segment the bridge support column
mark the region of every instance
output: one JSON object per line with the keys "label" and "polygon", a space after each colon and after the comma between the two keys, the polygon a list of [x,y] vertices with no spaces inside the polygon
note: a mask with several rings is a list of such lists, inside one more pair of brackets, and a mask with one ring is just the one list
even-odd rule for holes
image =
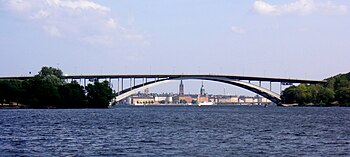
{"label": "bridge support column", "polygon": [[113,88],[113,86],[111,78],[109,78],[109,83],[112,88]]}
{"label": "bridge support column", "polygon": [[129,81],[130,87],[131,91],[132,89],[132,79],[131,77]]}
{"label": "bridge support column", "polygon": [[280,94],[282,94],[282,82],[280,82]]}
{"label": "bridge support column", "polygon": [[120,90],[119,91],[120,82],[119,77],[117,83],[118,84],[117,87],[117,92],[119,96]]}
{"label": "bridge support column", "polygon": [[123,82],[124,82],[122,77],[121,82],[121,90],[125,89],[123,87]]}
{"label": "bridge support column", "polygon": [[272,89],[272,84],[270,80],[270,92]]}

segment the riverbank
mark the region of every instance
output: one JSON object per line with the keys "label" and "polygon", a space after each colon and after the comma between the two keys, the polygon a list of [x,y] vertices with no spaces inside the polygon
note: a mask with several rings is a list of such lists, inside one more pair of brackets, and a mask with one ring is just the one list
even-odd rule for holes
{"label": "riverbank", "polygon": [[30,106],[21,104],[13,103],[5,103],[1,105],[0,104],[0,109],[21,109],[30,108],[28,107]]}

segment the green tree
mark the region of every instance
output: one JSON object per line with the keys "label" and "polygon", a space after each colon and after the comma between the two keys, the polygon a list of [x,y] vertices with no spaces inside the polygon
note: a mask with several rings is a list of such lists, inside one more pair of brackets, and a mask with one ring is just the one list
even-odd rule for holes
{"label": "green tree", "polygon": [[112,99],[116,96],[114,92],[110,86],[108,81],[101,82],[95,81],[93,85],[91,84],[89,84],[86,88],[87,94],[87,98],[89,107],[96,108],[107,108]]}
{"label": "green tree", "polygon": [[186,104],[188,102],[186,100],[182,99],[178,102],[181,104]]}
{"label": "green tree", "polygon": [[5,86],[5,81],[1,81],[0,79],[0,101],[1,105],[4,105],[5,98],[6,96],[5,97],[6,92],[5,88],[6,84]]}
{"label": "green tree", "polygon": [[22,100],[23,90],[21,81],[15,80],[3,80],[5,81],[0,81],[0,101],[2,106],[6,99],[6,102],[11,103],[15,102],[18,104],[19,101]]}
{"label": "green tree", "polygon": [[163,104],[167,103],[166,102],[165,100],[162,100],[158,103]]}
{"label": "green tree", "polygon": [[297,103],[297,100],[298,90],[296,86],[291,86],[287,88],[283,91],[281,96],[282,100],[283,103],[290,104]]}
{"label": "green tree", "polygon": [[316,99],[313,103],[315,104],[324,105],[330,105],[334,100],[335,96],[335,92],[329,88],[322,87],[322,89],[321,87],[317,96],[316,95]]}
{"label": "green tree", "polygon": [[8,93],[8,101],[12,102],[16,102],[18,106],[19,101],[23,100],[22,99],[21,95],[23,95],[22,93],[24,92],[22,86],[22,82],[17,80],[12,80],[8,81],[9,86],[7,91]]}
{"label": "green tree", "polygon": [[196,100],[192,100],[191,103],[194,104],[198,104],[198,101]]}
{"label": "green tree", "polygon": [[336,100],[338,100],[340,105],[345,106],[350,106],[350,88],[345,87],[338,89],[336,92]]}
{"label": "green tree", "polygon": [[38,75],[36,76],[43,77],[49,76],[51,75],[55,76],[60,79],[63,79],[63,73],[60,69],[51,67],[45,67],[47,66],[43,67],[42,68]]}
{"label": "green tree", "polygon": [[86,107],[87,99],[85,93],[84,88],[75,81],[73,81],[73,82],[62,85],[58,87],[60,98],[60,102],[59,107],[64,108],[82,108]]}
{"label": "green tree", "polygon": [[26,102],[34,107],[38,107],[40,108],[46,106],[52,106],[57,107],[60,101],[60,94],[58,90],[59,86],[63,85],[64,83],[62,72],[61,70],[50,67],[43,67],[39,73],[39,74],[35,75],[34,78],[25,83],[26,92],[28,95],[26,99]]}

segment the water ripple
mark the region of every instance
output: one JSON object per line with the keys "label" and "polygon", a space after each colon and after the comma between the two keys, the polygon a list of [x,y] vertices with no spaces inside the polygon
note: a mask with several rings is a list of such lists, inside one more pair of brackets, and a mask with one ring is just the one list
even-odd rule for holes
{"label": "water ripple", "polygon": [[286,108],[272,107],[267,109],[259,107],[144,107],[129,107],[124,108],[105,109],[39,110],[0,110],[0,148],[1,156],[350,156],[350,120],[348,116],[350,112],[348,108],[335,107],[331,108]]}

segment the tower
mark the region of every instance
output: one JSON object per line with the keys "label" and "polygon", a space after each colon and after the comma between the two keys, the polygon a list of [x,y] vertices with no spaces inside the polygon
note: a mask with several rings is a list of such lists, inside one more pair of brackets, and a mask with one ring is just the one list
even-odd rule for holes
{"label": "tower", "polygon": [[204,84],[203,86],[203,82],[202,80],[202,85],[200,89],[200,96],[205,96],[206,92],[205,94]]}
{"label": "tower", "polygon": [[179,96],[184,96],[184,86],[182,80],[181,81],[179,87]]}

